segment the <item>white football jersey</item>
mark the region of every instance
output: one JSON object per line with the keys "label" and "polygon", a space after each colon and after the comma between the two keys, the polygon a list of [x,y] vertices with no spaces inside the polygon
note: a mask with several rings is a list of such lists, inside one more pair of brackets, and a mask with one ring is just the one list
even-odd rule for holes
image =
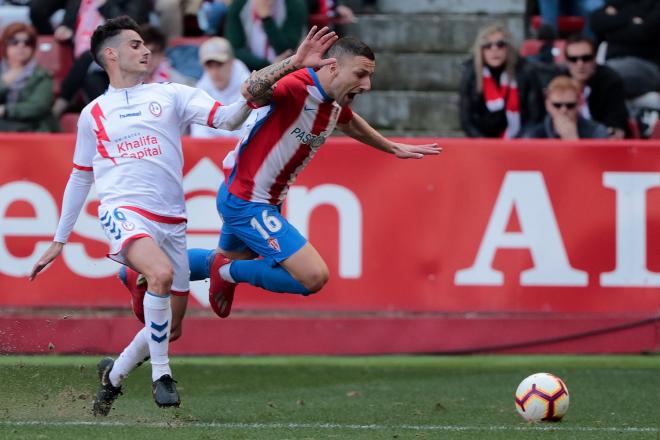
{"label": "white football jersey", "polygon": [[185,204],[182,183],[183,156],[181,142],[181,133],[191,123],[219,127],[235,110],[236,106],[224,107],[204,91],[179,84],[169,83],[139,84],[127,89],[108,88],[107,92],[87,105],[81,113],[78,123],[78,131],[74,157],[74,168],[93,172],[100,203],[111,206],[131,206],[156,215],[166,217],[185,218]]}

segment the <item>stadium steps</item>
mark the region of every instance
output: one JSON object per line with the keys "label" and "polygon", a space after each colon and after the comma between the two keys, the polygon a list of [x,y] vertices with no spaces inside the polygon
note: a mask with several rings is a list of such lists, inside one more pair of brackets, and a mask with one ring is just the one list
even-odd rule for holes
{"label": "stadium steps", "polygon": [[421,132],[438,136],[455,136],[460,127],[458,120],[458,95],[453,91],[422,91],[388,90],[375,90],[356,99],[352,108],[376,127],[393,135],[402,136],[412,135]]}
{"label": "stadium steps", "polygon": [[359,15],[358,22],[344,27],[345,34],[356,36],[371,46],[376,53],[376,71],[371,92],[356,99],[353,108],[376,127],[388,134],[398,136],[429,135],[454,137],[461,131],[458,119],[458,91],[461,63],[467,58],[478,29],[498,21],[509,27],[516,41],[523,41],[523,17],[525,5],[524,0],[503,0],[496,2],[479,2],[464,0],[378,0],[379,13]]}

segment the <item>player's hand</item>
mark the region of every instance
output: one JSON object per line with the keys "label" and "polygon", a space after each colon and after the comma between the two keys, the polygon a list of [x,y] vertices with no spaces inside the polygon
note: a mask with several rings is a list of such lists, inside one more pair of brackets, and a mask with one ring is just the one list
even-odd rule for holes
{"label": "player's hand", "polygon": [[398,143],[393,143],[393,152],[397,158],[406,159],[412,158],[415,159],[420,159],[427,155],[439,155],[442,151],[442,147],[440,147],[435,143],[431,144],[413,145]]}
{"label": "player's hand", "polygon": [[294,65],[301,68],[306,67],[318,68],[329,64],[336,63],[336,58],[323,59],[323,55],[338,38],[335,32],[330,32],[328,26],[318,30],[317,26],[313,26],[293,56],[293,61]]}
{"label": "player's hand", "polygon": [[29,281],[33,281],[39,272],[43,270],[46,267],[56,258],[60,255],[64,246],[64,243],[57,242],[53,242],[33,267],[29,277]]}

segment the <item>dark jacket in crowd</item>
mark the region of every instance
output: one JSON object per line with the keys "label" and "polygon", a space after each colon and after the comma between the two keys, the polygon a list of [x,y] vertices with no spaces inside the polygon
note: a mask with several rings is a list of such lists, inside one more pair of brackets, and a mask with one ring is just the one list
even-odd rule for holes
{"label": "dark jacket in crowd", "polygon": [[[588,80],[587,85],[591,90],[587,102],[592,119],[608,127],[620,128],[627,133],[629,132],[628,121],[629,117],[625,101],[625,94],[623,81],[619,74],[609,67],[605,65],[597,65],[593,76]],[[561,74],[570,75],[567,69]]]}
{"label": "dark jacket in crowd", "polygon": [[[116,18],[123,15],[127,15],[134,19],[138,24],[149,23],[149,14],[152,8],[151,1],[147,0],[109,0],[102,6],[98,10],[101,15],[106,19]],[[69,0],[66,5],[64,18],[62,24],[73,30],[76,30],[77,18],[82,0]]]}
{"label": "dark jacket in crowd", "polygon": [[[660,38],[660,0],[607,0],[605,6],[594,11],[589,18],[591,28],[599,39],[607,41],[608,45],[606,59],[628,56],[639,57],[655,63],[660,66],[660,49],[658,45]],[[608,5],[614,6],[618,12],[614,15],[609,15],[604,11]],[[643,20],[641,24],[634,23],[633,17],[638,17]]]}
{"label": "dark jacket in crowd", "polygon": [[[594,121],[578,116],[577,127],[579,139],[605,139],[609,138],[609,134],[607,128],[603,125]],[[530,127],[523,132],[522,136],[523,138],[546,139],[559,139],[559,137],[555,131],[550,115],[547,115],[542,122]]]}
{"label": "dark jacket in crowd", "polygon": [[0,118],[0,131],[5,132],[12,131],[27,132],[25,131],[50,132],[59,131],[59,127],[51,113],[51,109],[54,99],[52,75],[40,66],[35,66],[34,70],[21,89],[18,95],[18,99],[13,103],[6,103],[9,92],[7,84],[0,80],[0,103],[6,106],[4,118]]}
{"label": "dark jacket in crowd", "polygon": [[[500,137],[507,126],[506,111],[502,110],[498,112],[491,112],[487,109],[482,92],[477,92],[476,77],[473,60],[469,59],[463,65],[459,94],[459,107],[461,127],[468,137]],[[542,120],[544,113],[542,89],[537,77],[534,72],[530,63],[527,63],[524,59],[520,59],[516,67],[516,79],[520,103],[521,133],[528,126]]]}

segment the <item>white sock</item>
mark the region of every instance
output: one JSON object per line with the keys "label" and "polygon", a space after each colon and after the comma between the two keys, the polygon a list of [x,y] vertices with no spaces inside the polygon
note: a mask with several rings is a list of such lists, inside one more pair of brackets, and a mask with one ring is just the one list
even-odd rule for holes
{"label": "white sock", "polygon": [[172,315],[169,295],[165,297],[158,296],[150,292],[146,292],[143,303],[144,307],[145,326],[147,333],[147,338],[151,360],[152,370],[152,380],[155,381],[165,374],[172,375],[169,364],[168,353],[169,340]]}
{"label": "white sock", "polygon": [[109,378],[113,386],[120,387],[124,379],[139,365],[149,356],[149,347],[148,340],[149,334],[146,328],[142,328],[127,347],[123,351],[116,360],[110,373]]}
{"label": "white sock", "polygon": [[230,273],[230,269],[231,263],[224,265],[220,267],[219,271],[220,277],[226,281],[233,283],[237,283],[236,282],[232,277]]}

